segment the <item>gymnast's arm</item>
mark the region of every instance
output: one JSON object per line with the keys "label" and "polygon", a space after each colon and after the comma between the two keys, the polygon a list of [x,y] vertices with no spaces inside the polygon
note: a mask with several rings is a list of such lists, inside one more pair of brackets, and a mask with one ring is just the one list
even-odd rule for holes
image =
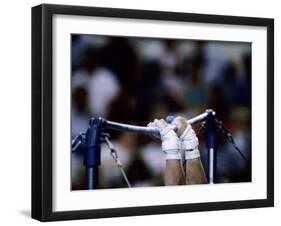
{"label": "gymnast's arm", "polygon": [[207,179],[205,173],[200,157],[198,157],[198,158],[186,160],[186,184],[205,184],[207,183]]}
{"label": "gymnast's arm", "polygon": [[176,159],[167,159],[166,162],[166,167],[164,173],[164,181],[165,185],[181,185],[185,184],[185,180],[184,171],[180,160]]}
{"label": "gymnast's arm", "polygon": [[158,120],[159,119],[155,119],[154,121],[148,124],[148,126],[151,126],[156,127],[159,129],[162,149],[163,152],[166,160],[166,167],[164,173],[164,181],[165,185],[175,185],[184,184],[185,182],[184,171],[181,162],[181,155],[179,147],[179,139],[174,130],[169,127],[167,123],[162,119]]}
{"label": "gymnast's arm", "polygon": [[173,120],[172,124],[173,124],[178,128],[177,130],[177,134],[179,138],[180,142],[180,146],[185,155],[185,183],[188,184],[202,184],[207,183],[207,179],[205,173],[201,160],[200,155],[200,153],[198,149],[198,143],[199,145],[198,139],[192,128],[183,117],[178,117]]}

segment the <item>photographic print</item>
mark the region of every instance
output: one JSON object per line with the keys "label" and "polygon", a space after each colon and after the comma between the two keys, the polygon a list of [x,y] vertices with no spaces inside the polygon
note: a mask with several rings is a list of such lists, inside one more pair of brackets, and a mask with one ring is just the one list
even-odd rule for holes
{"label": "photographic print", "polygon": [[[241,42],[224,42],[214,41],[169,39],[72,34],[71,40],[72,52],[72,71],[71,80],[72,102],[72,139],[79,138],[82,132],[85,137],[79,147],[73,141],[75,150],[72,150],[72,190],[80,190],[87,189],[86,155],[87,149],[86,136],[87,130],[90,126],[90,119],[101,117],[105,120],[146,127],[150,123],[158,129],[167,129],[171,125],[177,125],[178,129],[170,131],[171,135],[157,137],[148,135],[138,131],[124,131],[108,130],[105,126],[101,126],[104,132],[108,134],[114,147],[123,171],[121,172],[104,138],[100,136],[100,148],[92,151],[99,151],[100,160],[97,169],[97,178],[96,189],[174,185],[218,183],[251,182],[251,43]],[[209,131],[206,127],[206,120],[189,125],[188,120],[206,111],[211,108],[215,113],[216,123],[214,130],[214,158],[210,164],[210,154],[206,144]],[[219,123],[223,123],[231,135],[232,142]],[[175,118],[170,122],[165,122],[167,116]],[[214,170],[212,178],[208,177],[210,169]],[[166,150],[164,145],[171,145]],[[153,121],[159,120],[159,125]],[[212,169],[208,166],[213,163]]]}

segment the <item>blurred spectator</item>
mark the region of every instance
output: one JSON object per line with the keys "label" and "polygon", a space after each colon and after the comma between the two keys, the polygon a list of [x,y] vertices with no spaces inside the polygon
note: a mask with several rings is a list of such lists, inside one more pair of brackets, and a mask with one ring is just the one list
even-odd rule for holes
{"label": "blurred spectator", "polygon": [[143,147],[140,153],[141,153],[142,158],[149,169],[150,173],[155,177],[162,175],[165,168],[165,159],[161,150],[160,142],[157,140],[153,140],[153,141],[143,146]]}
{"label": "blurred spectator", "polygon": [[119,81],[122,89],[129,93],[133,93],[135,86],[134,82],[136,81],[138,74],[138,57],[134,48],[131,44],[127,38],[119,37],[112,37],[107,44],[103,46],[100,50],[99,59],[100,65],[113,73]]}
{"label": "blurred spectator", "polygon": [[108,106],[114,98],[118,95],[120,88],[119,83],[112,71],[103,66],[101,60],[99,59],[102,54],[95,49],[89,48],[86,52],[83,67],[75,72],[72,79],[72,87],[81,86],[85,87],[88,93],[88,107],[93,117],[94,116],[99,116],[106,117],[107,115]]}
{"label": "blurred spectator", "polygon": [[175,46],[176,41],[168,39],[164,41],[164,50],[159,60],[161,64],[162,68],[162,73],[161,84],[163,88],[163,92],[164,94],[163,96],[182,106],[182,108],[184,104],[183,101],[183,91],[184,87],[181,80],[180,81],[180,76],[176,73],[177,65],[179,60]]}
{"label": "blurred spectator", "polygon": [[251,55],[249,54],[247,54],[243,56],[243,63],[244,75],[240,81],[241,82],[240,87],[240,91],[239,104],[243,104],[244,106],[249,107],[251,104],[251,79],[252,75],[251,68],[252,67],[251,60],[252,62]]}
{"label": "blurred spectator", "polygon": [[200,69],[202,70],[202,74],[201,78],[202,78],[205,85],[210,87],[211,86],[216,85],[218,81],[222,78],[221,73],[222,69],[227,62],[227,57],[223,52],[222,50],[224,46],[223,47],[223,42],[215,42],[208,41],[210,42],[201,42],[201,46],[200,44],[199,47],[201,50],[202,57],[204,61],[204,66]]}
{"label": "blurred spectator", "polygon": [[197,108],[201,109],[206,108],[206,106],[208,98],[207,87],[205,86],[204,85],[200,79],[200,69],[202,65],[202,60],[196,59],[193,64],[192,64],[190,77],[187,80],[184,93],[185,101],[187,104],[188,108],[192,109],[193,108]]}
{"label": "blurred spectator", "polygon": [[91,79],[89,80],[87,85],[87,89],[89,92],[89,106],[90,110],[93,115],[93,116],[97,116],[106,117],[108,112],[108,108],[110,104],[120,91],[120,86],[118,81],[117,80],[115,75],[109,70],[101,67],[101,68],[96,69],[92,75]]}
{"label": "blurred spectator", "polygon": [[71,113],[72,115],[72,137],[78,135],[81,131],[85,131],[87,129],[89,122],[90,115],[88,111],[88,104],[87,106],[88,100],[88,94],[84,87],[78,86],[80,87],[76,87],[73,91],[73,98],[72,96],[73,101],[73,105]]}
{"label": "blurred spectator", "polygon": [[[239,77],[238,70],[237,66],[233,63],[228,63],[230,64],[227,64],[222,72],[222,78],[220,84],[220,88],[221,88],[224,95],[225,104],[232,106],[231,105],[239,104],[240,93],[241,83]],[[239,91],[239,92],[236,91],[240,90]]]}
{"label": "blurred spectator", "polygon": [[147,62],[143,62],[142,67],[142,71],[141,69],[140,74],[141,76],[138,77],[134,92],[134,96],[136,100],[136,104],[135,115],[136,118],[138,123],[141,123],[149,121],[152,112],[155,108],[155,105],[160,95],[161,90],[160,89],[159,84],[161,76],[161,68],[160,64],[156,61],[149,61]]}
{"label": "blurred spectator", "polygon": [[81,86],[85,88],[95,68],[97,63],[96,64],[97,58],[96,60],[97,50],[94,48],[88,48],[85,50],[83,64],[82,63],[81,67],[77,68],[72,75],[72,89],[74,89],[78,86]]}

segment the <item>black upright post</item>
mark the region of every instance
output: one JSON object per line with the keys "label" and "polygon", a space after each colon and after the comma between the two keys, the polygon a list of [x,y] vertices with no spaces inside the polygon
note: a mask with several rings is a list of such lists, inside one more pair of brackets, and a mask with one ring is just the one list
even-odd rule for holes
{"label": "black upright post", "polygon": [[206,144],[208,151],[208,180],[210,184],[211,184],[215,183],[216,167],[216,158],[217,130],[217,124],[215,116],[215,112],[212,110],[207,110],[208,115],[207,118],[205,122],[206,134]]}
{"label": "black upright post", "polygon": [[93,189],[97,188],[98,182],[98,168],[100,164],[100,155],[101,149],[100,151],[101,137],[102,129],[105,121],[103,118],[99,117],[100,118],[93,118],[90,120],[89,127],[87,130],[86,135],[86,148],[84,154],[84,164],[86,172],[86,183],[87,189]]}

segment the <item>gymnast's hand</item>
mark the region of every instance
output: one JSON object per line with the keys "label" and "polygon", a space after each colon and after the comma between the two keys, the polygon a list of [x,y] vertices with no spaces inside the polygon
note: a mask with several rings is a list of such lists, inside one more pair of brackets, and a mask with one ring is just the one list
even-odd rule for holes
{"label": "gymnast's hand", "polygon": [[185,151],[185,159],[192,159],[200,157],[200,153],[198,149],[198,145],[199,145],[198,139],[195,133],[190,124],[189,125],[185,118],[178,116],[173,120],[171,124],[176,126],[177,128],[177,134],[179,138],[180,144],[180,149]]}
{"label": "gymnast's hand", "polygon": [[169,124],[167,124],[163,119],[157,120],[159,119],[155,119],[154,121],[149,123],[147,126],[150,127],[157,127],[160,133],[160,138],[162,142],[162,151],[164,152],[166,159],[181,159],[181,157],[179,145],[179,139],[177,135],[174,131]]}

